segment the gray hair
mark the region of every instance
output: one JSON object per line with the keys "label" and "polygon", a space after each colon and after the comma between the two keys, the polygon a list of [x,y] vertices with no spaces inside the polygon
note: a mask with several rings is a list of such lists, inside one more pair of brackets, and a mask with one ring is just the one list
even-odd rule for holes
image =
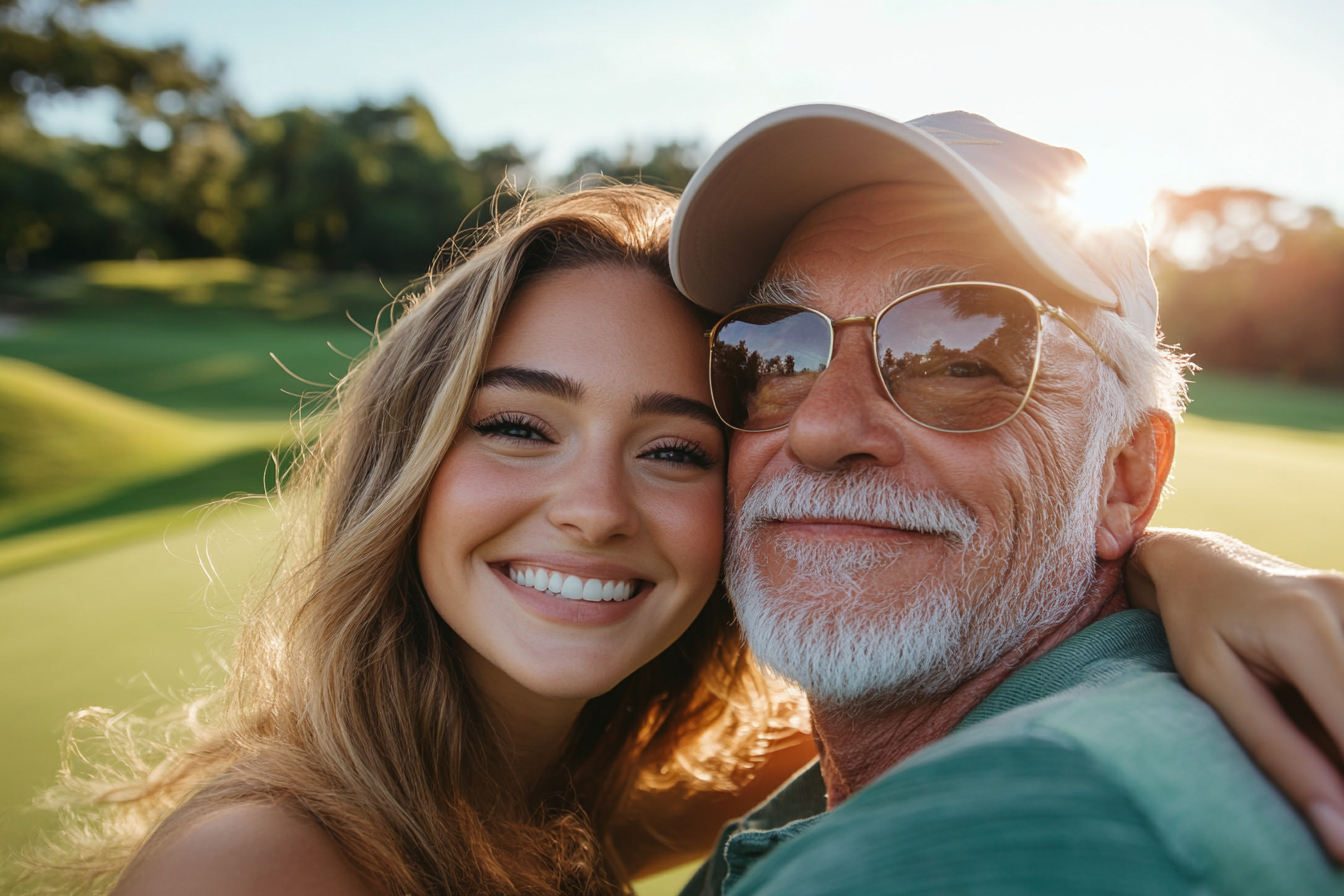
{"label": "gray hair", "polygon": [[1092,423],[1107,436],[1111,446],[1122,444],[1152,410],[1162,411],[1179,421],[1188,402],[1186,373],[1194,369],[1189,355],[1163,343],[1158,323],[1158,296],[1148,263],[1149,251],[1144,233],[1136,226],[1085,229],[1073,234],[1070,242],[1091,267],[1119,296],[1120,313],[1094,307],[1080,322],[1123,371],[1124,384],[1107,375],[1100,375]]}
{"label": "gray hair", "polygon": [[1091,414],[1094,431],[1112,447],[1125,441],[1153,410],[1164,412],[1179,422],[1188,401],[1186,373],[1193,369],[1189,355],[1162,342],[1160,333],[1144,334],[1130,321],[1111,311],[1098,308],[1080,322],[1097,343],[1110,355],[1123,373],[1124,383],[1098,365],[1095,402]]}

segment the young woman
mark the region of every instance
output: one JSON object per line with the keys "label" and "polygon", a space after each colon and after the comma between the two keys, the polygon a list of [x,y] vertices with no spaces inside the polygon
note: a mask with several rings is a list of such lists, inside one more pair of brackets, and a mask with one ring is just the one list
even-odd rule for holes
{"label": "young woman", "polygon": [[[743,650],[719,581],[726,439],[709,405],[703,317],[673,290],[667,268],[666,241],[675,199],[643,187],[612,187],[531,203],[503,218],[488,239],[425,291],[335,390],[330,422],[283,489],[286,554],[242,626],[227,686],[203,706],[192,738],[147,774],[97,783],[101,829],[70,827],[65,863],[88,881],[116,882],[116,893],[600,893],[621,891],[633,875],[707,850],[721,822],[747,809],[809,757],[797,703],[764,682]],[[1174,603],[1178,651],[1208,680],[1231,656],[1206,619],[1228,607],[1230,632],[1255,627],[1242,650],[1273,675],[1276,649],[1258,627],[1265,598],[1200,602],[1204,583],[1174,577],[1221,575],[1243,592],[1302,593],[1303,588],[1260,580],[1255,562],[1236,562],[1189,535],[1151,541],[1134,570],[1136,601]],[[1237,694],[1207,688],[1219,705],[1256,705],[1259,685],[1242,682]],[[1321,598],[1295,619],[1319,617]],[[136,747],[125,726],[109,733]],[[1273,735],[1301,747],[1295,730]],[[1244,733],[1264,716],[1243,714]],[[1303,678],[1329,681],[1320,668]]]}

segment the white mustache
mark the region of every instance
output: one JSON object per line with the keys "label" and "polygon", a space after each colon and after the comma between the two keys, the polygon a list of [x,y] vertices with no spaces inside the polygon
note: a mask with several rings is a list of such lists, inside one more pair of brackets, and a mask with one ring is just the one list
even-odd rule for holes
{"label": "white mustache", "polygon": [[883,472],[870,468],[860,468],[832,473],[817,473],[794,466],[783,474],[758,483],[751,488],[735,518],[735,529],[744,534],[772,521],[818,519],[882,526],[948,537],[967,545],[978,529],[976,518],[969,509],[950,498],[933,492],[917,492]]}

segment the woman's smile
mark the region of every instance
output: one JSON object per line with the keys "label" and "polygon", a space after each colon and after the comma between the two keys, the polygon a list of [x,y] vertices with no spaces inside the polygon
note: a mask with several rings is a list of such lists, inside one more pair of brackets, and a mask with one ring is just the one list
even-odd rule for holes
{"label": "woman's smile", "polygon": [[511,562],[506,566],[507,574],[515,583],[543,593],[570,600],[582,600],[592,602],[625,601],[631,599],[643,587],[640,579],[587,577],[556,570],[547,566]]}
{"label": "woman's smile", "polygon": [[[494,569],[500,586],[506,591],[524,612],[548,623],[572,627],[613,626],[625,621],[655,591],[653,583],[640,579],[605,579],[579,576],[532,564],[520,568],[527,571],[519,572],[507,564]],[[532,584],[527,583],[527,572],[533,573]],[[603,598],[604,591],[612,596]]]}

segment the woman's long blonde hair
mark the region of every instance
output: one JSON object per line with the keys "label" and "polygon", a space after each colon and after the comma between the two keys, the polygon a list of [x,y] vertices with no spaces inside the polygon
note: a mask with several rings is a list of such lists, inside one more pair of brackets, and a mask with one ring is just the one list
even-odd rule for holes
{"label": "woman's long blonde hair", "polygon": [[[530,792],[499,765],[503,744],[493,718],[463,667],[455,635],[430,605],[416,572],[416,534],[428,487],[466,414],[501,313],[520,284],[551,271],[595,265],[633,266],[670,284],[666,244],[676,199],[644,186],[614,186],[523,203],[497,218],[475,248],[457,253],[343,379],[329,398],[329,422],[296,463],[277,501],[285,516],[283,556],[242,622],[226,684],[203,702],[205,722],[159,763],[116,781],[104,775],[65,782],[97,804],[69,822],[54,863],[94,886],[111,883],[154,829],[232,804],[267,800],[296,808],[316,819],[370,882],[391,893],[594,893],[625,889],[628,880],[610,845],[613,823],[637,781],[722,783],[758,736],[767,692],[742,646],[721,588],[673,646],[583,709],[553,774]],[[105,735],[137,749],[144,733],[123,718]]]}

